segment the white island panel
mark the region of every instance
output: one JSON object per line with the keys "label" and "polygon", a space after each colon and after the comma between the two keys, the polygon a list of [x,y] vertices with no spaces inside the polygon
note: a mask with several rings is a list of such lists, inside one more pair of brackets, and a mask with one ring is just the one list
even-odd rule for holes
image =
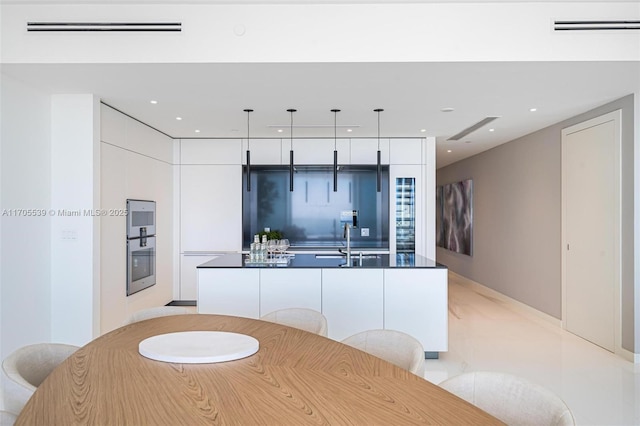
{"label": "white island panel", "polygon": [[419,340],[427,352],[448,351],[448,300],[447,269],[440,268],[432,269],[388,269],[384,271],[384,328],[403,331]]}
{"label": "white island panel", "polygon": [[286,269],[260,269],[260,315],[262,316],[273,311],[292,307],[313,309],[320,312],[321,310],[321,269]]}
{"label": "white island panel", "polygon": [[383,269],[361,269],[337,268],[337,269],[322,269],[322,311],[328,322],[328,337],[337,340],[342,340],[361,331],[383,328]]}
{"label": "white island panel", "polygon": [[259,270],[235,269],[214,269],[198,269],[198,313],[228,315],[255,318],[259,318]]}

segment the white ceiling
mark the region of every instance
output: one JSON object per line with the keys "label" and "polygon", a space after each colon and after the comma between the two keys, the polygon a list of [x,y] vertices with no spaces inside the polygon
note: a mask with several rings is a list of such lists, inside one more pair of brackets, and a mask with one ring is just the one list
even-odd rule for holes
{"label": "white ceiling", "polygon": [[[342,109],[337,117],[338,125],[354,125],[351,134],[343,127],[338,128],[338,137],[377,137],[376,108],[382,108],[380,128],[381,137],[417,137],[432,135],[437,136],[437,166],[441,167],[553,124],[631,93],[640,87],[640,62],[478,62],[472,63],[362,63],[214,64],[109,64],[19,65],[3,64],[1,72],[51,93],[94,93],[106,103],[173,137],[246,137],[247,127],[245,108],[251,108],[251,137],[290,137],[288,108],[295,108],[294,125],[320,125],[315,128],[294,128],[294,137],[334,137],[332,108]],[[474,132],[459,141],[446,141],[449,137],[488,116],[500,116],[493,123]],[[272,125],[283,125],[283,132],[279,133]],[[454,108],[453,112],[441,112],[446,107]]]}

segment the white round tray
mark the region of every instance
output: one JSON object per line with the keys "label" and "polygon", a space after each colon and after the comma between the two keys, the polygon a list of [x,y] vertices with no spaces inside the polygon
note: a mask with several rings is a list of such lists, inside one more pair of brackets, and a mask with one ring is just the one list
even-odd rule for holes
{"label": "white round tray", "polygon": [[236,333],[216,331],[186,331],[164,334],[150,337],[140,342],[139,347],[139,353],[148,358],[159,361],[174,363],[215,363],[239,359],[250,356],[258,351],[259,347],[258,340],[250,336]]}

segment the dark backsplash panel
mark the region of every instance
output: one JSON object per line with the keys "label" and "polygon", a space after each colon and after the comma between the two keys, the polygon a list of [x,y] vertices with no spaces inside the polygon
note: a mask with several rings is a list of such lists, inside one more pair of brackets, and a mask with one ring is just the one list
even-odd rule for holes
{"label": "dark backsplash panel", "polygon": [[[243,168],[243,247],[247,249],[255,234],[267,228],[280,231],[284,238],[289,238],[292,248],[335,248],[345,246],[346,242],[340,220],[340,212],[347,210],[358,210],[358,228],[351,231],[352,248],[370,248],[389,249],[389,166],[382,166],[382,187],[380,193],[376,192],[376,165],[362,165],[340,166],[338,174],[338,191],[333,193],[333,173],[332,166],[312,166],[296,165],[294,176],[294,192],[289,192],[289,166],[261,166],[251,165],[251,192],[246,191],[246,168]],[[361,236],[361,228],[369,228],[369,237]]]}

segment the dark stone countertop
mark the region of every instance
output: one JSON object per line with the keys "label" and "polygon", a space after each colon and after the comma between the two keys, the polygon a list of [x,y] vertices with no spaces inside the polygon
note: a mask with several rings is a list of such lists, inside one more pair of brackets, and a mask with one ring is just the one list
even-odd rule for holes
{"label": "dark stone countertop", "polygon": [[[222,255],[198,266],[198,268],[312,268],[345,268],[346,257],[338,254],[299,254],[291,255],[288,264],[262,263],[247,263],[248,255],[240,253],[231,253]],[[403,254],[394,255],[384,254],[363,254],[362,262],[356,252],[352,257],[352,269],[362,268],[367,269],[412,268],[447,268],[445,266],[425,257],[413,254],[409,255]]]}

